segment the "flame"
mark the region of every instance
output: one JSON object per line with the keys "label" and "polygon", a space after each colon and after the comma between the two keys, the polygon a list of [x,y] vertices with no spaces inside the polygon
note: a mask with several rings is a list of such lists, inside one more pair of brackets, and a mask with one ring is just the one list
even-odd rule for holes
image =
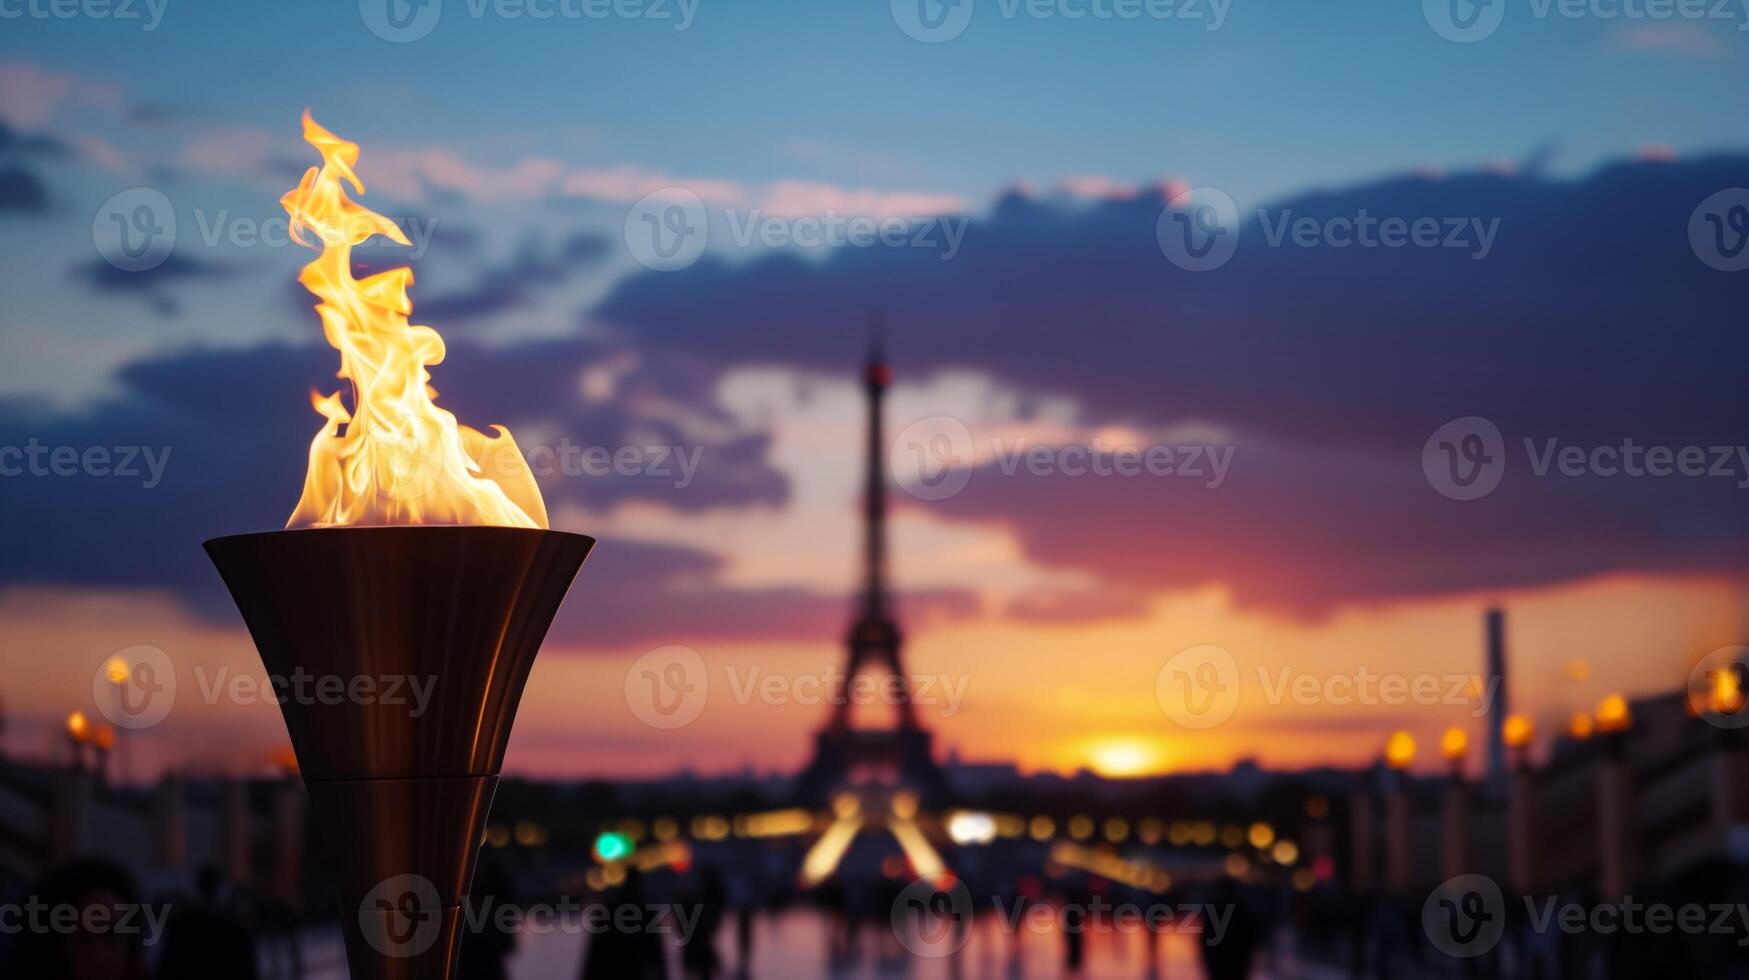
{"label": "flame", "polygon": [[342,355],[338,376],[352,382],[352,406],[349,411],[338,392],[325,396],[312,391],[312,405],[327,421],[311,442],[305,487],[286,527],[401,524],[495,525],[546,528],[547,513],[534,478],[508,430],[498,425],[492,437],[462,424],[435,403],[427,368],[443,361],[445,345],[433,328],[409,323],[412,270],[398,267],[361,279],[352,278],[351,249],[375,235],[410,244],[395,223],[348,198],[343,182],[362,195],[365,189],[354,171],[360,148],[320,127],[306,110],[302,118],[304,138],[321,153],[323,165],[309,169],[298,186],[281,198],[295,241],[321,249],[321,255],[302,269],[297,280],[321,300],[317,307],[327,341]]}

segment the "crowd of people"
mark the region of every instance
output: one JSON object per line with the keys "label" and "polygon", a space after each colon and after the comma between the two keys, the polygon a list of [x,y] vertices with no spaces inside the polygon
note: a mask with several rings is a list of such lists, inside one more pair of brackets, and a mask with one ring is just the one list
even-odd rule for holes
{"label": "crowd of people", "polygon": [[[1066,912],[1122,904],[1210,910],[1220,927],[1142,924],[1145,976],[1162,975],[1161,934],[1185,931],[1208,980],[1314,973],[1362,978],[1464,976],[1556,980],[1665,975],[1747,976],[1738,936],[1537,928],[1531,904],[1507,895],[1500,938],[1473,958],[1445,956],[1431,943],[1421,904],[1406,898],[1348,892],[1332,881],[1308,890],[1247,886],[1224,876],[1154,896],[1085,876],[1069,875],[1043,883],[1031,876],[998,888],[978,887],[972,915],[951,925],[954,951],[993,909],[1049,908],[1052,937],[1044,942],[1013,936],[988,945],[978,959],[983,968],[1013,977],[1049,972],[1067,978],[1088,975],[1088,944],[1106,941],[1105,929]],[[130,871],[105,859],[80,859],[54,867],[34,883],[0,880],[0,905],[15,913],[0,934],[0,977],[44,980],[291,980],[305,976],[299,925],[288,908],[228,885],[214,868],[200,870],[185,894],[148,899]],[[751,980],[757,916],[801,901],[817,912],[825,931],[826,969],[834,975],[851,975],[866,963],[882,975],[901,974],[914,951],[893,921],[904,879],[832,880],[806,893],[777,897],[709,864],[653,877],[630,870],[622,882],[589,899],[605,907],[604,923],[637,922],[652,903],[671,903],[688,911],[688,928],[678,934],[637,927],[590,930],[575,975],[581,980]],[[1639,902],[1679,907],[1705,899],[1722,908],[1749,900],[1741,874],[1717,865],[1642,891]],[[518,935],[489,929],[467,932],[461,946],[457,980],[510,980]],[[517,882],[500,865],[486,860],[476,874],[476,893],[514,895]],[[1574,892],[1551,900],[1566,907],[1597,908],[1600,898]]]}

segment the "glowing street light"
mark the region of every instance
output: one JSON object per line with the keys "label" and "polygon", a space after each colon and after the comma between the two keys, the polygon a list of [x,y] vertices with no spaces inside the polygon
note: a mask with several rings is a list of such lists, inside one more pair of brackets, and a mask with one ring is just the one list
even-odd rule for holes
{"label": "glowing street light", "polygon": [[1612,734],[1627,731],[1632,725],[1631,710],[1624,696],[1620,694],[1611,694],[1601,701],[1596,710],[1596,728],[1601,734]]}
{"label": "glowing street light", "polygon": [[1595,732],[1596,726],[1591,714],[1581,711],[1575,713],[1569,721],[1568,732],[1571,737],[1578,741],[1584,741],[1590,739]]}
{"label": "glowing street light", "polygon": [[1406,769],[1414,762],[1417,746],[1414,738],[1409,732],[1400,730],[1394,733],[1388,738],[1385,748],[1385,761],[1390,768],[1400,771]]}
{"label": "glowing street light", "polygon": [[1734,715],[1743,710],[1745,703],[1745,693],[1736,668],[1712,671],[1711,701],[1710,710],[1715,714],[1727,716]]}
{"label": "glowing street light", "polygon": [[947,829],[949,837],[957,844],[961,845],[990,843],[996,836],[995,820],[987,813],[971,811],[956,811],[948,819]]}
{"label": "glowing street light", "polygon": [[1523,749],[1528,747],[1534,735],[1534,723],[1527,717],[1521,714],[1512,714],[1507,717],[1502,724],[1502,737],[1507,747],[1515,749]]}
{"label": "glowing street light", "polygon": [[1442,735],[1440,746],[1442,757],[1452,764],[1454,770],[1460,768],[1468,749],[1468,733],[1460,726],[1451,726],[1446,729]]}
{"label": "glowing street light", "polygon": [[1248,840],[1252,847],[1261,850],[1269,847],[1275,840],[1275,833],[1273,827],[1268,823],[1259,821],[1252,824],[1248,829]]}
{"label": "glowing street light", "polygon": [[1528,764],[1530,745],[1534,736],[1534,724],[1530,718],[1521,714],[1511,714],[1502,722],[1501,729],[1502,740],[1512,754],[1515,764],[1521,768]]}
{"label": "glowing street light", "polygon": [[606,832],[597,836],[593,849],[597,860],[605,864],[622,861],[631,856],[634,850],[634,844],[630,837],[620,832]]}

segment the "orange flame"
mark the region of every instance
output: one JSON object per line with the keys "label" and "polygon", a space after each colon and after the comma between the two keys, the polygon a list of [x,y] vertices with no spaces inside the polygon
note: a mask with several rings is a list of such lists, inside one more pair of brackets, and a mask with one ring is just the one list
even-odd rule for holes
{"label": "orange flame", "polygon": [[322,301],[316,306],[328,343],[342,354],[338,376],[352,382],[353,406],[349,411],[338,392],[325,396],[312,391],[312,405],[327,421],[311,443],[305,487],[287,527],[404,524],[496,525],[546,528],[547,513],[534,478],[507,428],[494,426],[495,438],[458,423],[452,413],[436,407],[427,368],[442,361],[446,347],[431,327],[409,324],[411,269],[401,267],[356,280],[351,271],[351,249],[376,234],[408,246],[408,240],[393,222],[348,198],[343,182],[362,195],[365,189],[353,169],[359,157],[359,145],[340,139],[316,123],[306,109],[302,118],[304,138],[321,153],[323,165],[308,170],[297,188],[281,197],[295,241],[322,249],[319,257],[301,269],[298,281]]}

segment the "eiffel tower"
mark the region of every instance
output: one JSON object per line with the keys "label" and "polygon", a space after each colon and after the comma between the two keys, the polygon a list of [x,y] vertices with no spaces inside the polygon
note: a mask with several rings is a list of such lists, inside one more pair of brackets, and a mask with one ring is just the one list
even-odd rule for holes
{"label": "eiffel tower", "polygon": [[833,705],[826,726],[816,734],[814,757],[798,779],[798,792],[803,802],[817,806],[842,790],[866,787],[909,792],[926,806],[939,802],[946,794],[945,777],[931,754],[932,734],[917,722],[900,653],[903,638],[893,617],[887,570],[885,444],[882,421],[882,401],[892,378],[877,336],[872,343],[862,379],[869,407],[865,465],[863,582],[858,613],[848,634],[847,686],[863,673],[879,674],[870,690],[897,692],[896,717],[889,728],[860,728],[851,726],[851,704],[848,697]]}

